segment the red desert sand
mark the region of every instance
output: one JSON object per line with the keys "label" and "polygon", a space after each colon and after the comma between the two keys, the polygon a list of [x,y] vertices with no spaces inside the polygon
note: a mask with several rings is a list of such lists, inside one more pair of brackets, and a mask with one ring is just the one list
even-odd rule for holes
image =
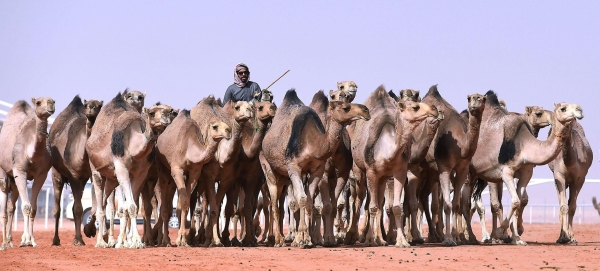
{"label": "red desert sand", "polygon": [[[51,246],[54,230],[42,230],[40,226],[34,233],[39,247],[16,247],[0,252],[0,265],[2,270],[254,270],[382,270],[387,268],[417,270],[424,268],[433,270],[600,270],[600,228],[594,224],[574,224],[575,234],[578,244],[562,245],[554,243],[559,235],[559,224],[525,225],[524,240],[528,241],[528,246],[498,245],[467,245],[455,247],[443,247],[439,244],[426,244],[404,249],[392,246],[382,247],[343,246],[336,248],[325,248],[301,249],[293,247],[275,248],[260,246],[256,248],[231,247],[227,248],[204,248],[200,247],[186,248],[169,247],[165,248],[152,247],[144,249],[103,249],[94,247],[95,239],[83,237],[87,245],[83,247],[75,247],[71,245],[75,233],[71,230],[60,230],[61,247]],[[22,232],[14,232],[14,243],[18,245]],[[177,230],[171,230],[171,240],[175,238]],[[475,233],[481,233],[478,223],[474,228]]]}

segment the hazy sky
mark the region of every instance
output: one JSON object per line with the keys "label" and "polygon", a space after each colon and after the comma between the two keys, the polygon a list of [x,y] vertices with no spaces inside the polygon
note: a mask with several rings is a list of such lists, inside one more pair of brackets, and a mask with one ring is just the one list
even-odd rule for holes
{"label": "hazy sky", "polygon": [[[62,110],[77,93],[84,99],[109,100],[127,87],[147,92],[147,102],[161,101],[177,108],[190,108],[209,93],[221,97],[233,80],[233,68],[239,61],[249,65],[252,79],[264,88],[287,69],[292,70],[272,88],[276,102],[280,103],[286,90],[295,87],[307,105],[316,91],[334,89],[337,81],[354,80],[360,88],[356,102],[362,102],[380,84],[397,91],[406,88],[418,89],[424,94],[432,84],[438,84],[440,92],[459,111],[466,108],[466,95],[494,90],[507,102],[509,110],[523,113],[525,105],[539,105],[551,110],[555,102],[579,103],[586,117],[582,121],[595,153],[600,145],[598,122],[600,73],[600,1],[504,1],[495,4],[490,1],[331,1],[221,1],[203,4],[208,1],[0,1],[0,99],[9,102],[41,96],[52,96],[57,102],[57,110]],[[534,177],[543,178],[552,177],[546,166],[536,168]],[[597,154],[588,178],[600,178]]]}

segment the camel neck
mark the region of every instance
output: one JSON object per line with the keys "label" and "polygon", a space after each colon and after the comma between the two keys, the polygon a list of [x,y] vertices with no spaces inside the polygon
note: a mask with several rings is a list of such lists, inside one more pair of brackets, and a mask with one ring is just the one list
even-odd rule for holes
{"label": "camel neck", "polygon": [[47,140],[49,136],[47,129],[48,124],[47,119],[41,119],[38,117],[36,117],[35,130],[36,128],[35,139],[35,145],[34,150],[31,156],[31,161],[33,162],[37,161],[42,158],[45,150],[46,150]]}
{"label": "camel neck", "polygon": [[470,159],[474,155],[477,148],[477,144],[479,136],[481,120],[482,120],[482,114],[471,114],[468,120],[468,127],[466,132],[466,136],[463,149],[461,147],[461,159]]}
{"label": "camel neck", "polygon": [[93,126],[95,124],[96,118],[94,117],[88,117],[86,123],[86,133],[88,138],[90,137]]}
{"label": "camel neck", "polygon": [[432,141],[440,124],[440,119],[433,122],[429,121],[430,117],[422,123],[423,127],[420,133],[413,133],[415,139],[413,144],[411,147],[411,156],[409,163],[418,163],[424,159],[427,154],[427,152]]}
{"label": "camel neck", "polygon": [[[401,113],[397,119],[395,128],[396,132],[395,143],[396,145],[391,157],[396,157],[400,153],[404,152],[406,150],[406,146],[412,139],[412,133],[418,126],[422,122],[412,122],[405,120]],[[408,152],[407,155],[411,155]]]}
{"label": "camel neck", "polygon": [[[341,135],[341,132],[344,126],[344,125],[336,121],[329,117],[327,121],[326,133],[325,134],[326,137],[325,142],[328,144],[323,144],[323,148],[321,152],[315,156],[321,158],[327,158],[333,155],[336,150],[338,146]],[[315,138],[315,142],[323,142],[323,141],[316,139]]]}
{"label": "camel neck", "polygon": [[246,156],[251,159],[255,158],[261,149],[263,140],[265,136],[268,125],[270,123],[270,119],[267,121],[258,120],[256,116],[253,120],[253,127],[252,142],[250,148],[246,152]]}
{"label": "camel neck", "polygon": [[528,155],[526,161],[526,162],[537,165],[543,165],[548,163],[554,159],[560,152],[562,150],[565,143],[570,137],[571,127],[570,123],[564,125],[555,119],[552,126],[551,132],[546,141],[540,141],[535,138],[533,144],[528,144],[526,148],[523,152]]}

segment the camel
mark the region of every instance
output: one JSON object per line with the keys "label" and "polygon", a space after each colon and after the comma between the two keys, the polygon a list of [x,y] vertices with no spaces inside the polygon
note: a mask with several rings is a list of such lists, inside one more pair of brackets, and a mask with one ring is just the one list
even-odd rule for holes
{"label": "camel", "polygon": [[[491,183],[497,183],[504,182],[511,196],[512,204],[507,216],[502,222],[500,228],[493,228],[492,240],[504,235],[513,220],[511,243],[515,245],[527,245],[525,241],[521,240],[521,235],[523,231],[522,223],[519,218],[520,209],[525,207],[528,200],[525,189],[533,173],[533,166],[550,163],[561,151],[567,139],[567,133],[571,133],[572,122],[577,118],[583,118],[582,110],[579,105],[562,103],[554,105],[553,131],[545,142],[536,139],[526,121],[520,116],[511,114],[500,106],[496,94],[492,91],[487,91],[486,109],[482,117],[481,128],[481,135],[478,141],[477,151],[471,161],[469,177],[475,180],[479,178]],[[498,199],[491,191],[490,196],[492,203],[492,211],[497,213],[498,218],[502,218],[502,210],[498,208]],[[470,216],[466,215],[466,224],[469,237],[475,238],[470,225]],[[469,210],[469,199],[463,199],[463,213],[468,214]],[[518,179],[516,187],[514,178]],[[468,194],[472,193],[471,186]]]}
{"label": "camel", "polygon": [[131,91],[130,91],[128,87],[122,94],[125,101],[133,106],[141,114],[144,106],[146,93],[143,93],[137,90]]}
{"label": "camel", "polygon": [[[37,197],[46,179],[49,170],[52,164],[50,151],[47,145],[48,135],[47,131],[48,119],[55,111],[55,101],[50,98],[44,97],[42,98],[32,98],[33,109],[25,100],[18,101],[9,112],[0,135],[0,222],[2,226],[2,232],[3,242],[0,248],[4,249],[12,246],[12,225],[15,209],[15,203],[20,195],[22,206],[22,211],[24,218],[24,229],[20,246],[37,246],[33,234],[33,227],[37,209]],[[30,201],[27,188],[27,180],[33,180],[31,201]],[[12,191],[9,203],[7,194]]]}
{"label": "camel", "polygon": [[[334,153],[338,146],[342,129],[347,124],[355,120],[361,119],[366,120],[370,119],[369,111],[366,106],[338,101],[332,101],[327,104],[327,121],[324,126],[316,112],[312,109],[304,105],[297,95],[295,89],[287,91],[277,115],[273,119],[272,125],[265,136],[260,157],[260,162],[266,177],[270,195],[271,215],[269,245],[284,246],[284,240],[280,225],[280,213],[277,204],[287,180],[291,180],[296,201],[300,209],[300,219],[298,231],[292,245],[308,248],[313,246],[308,230],[312,218],[313,198],[318,182],[314,181],[322,178],[326,160]],[[303,180],[306,175],[308,191],[306,194]]]}
{"label": "camel", "polygon": [[[577,197],[585,181],[586,176],[593,160],[593,153],[582,126],[576,119],[571,122],[571,132],[567,131],[563,134],[565,142],[559,154],[548,165],[552,172],[553,172],[560,206],[560,215],[561,231],[557,243],[576,243],[574,236],[572,223],[577,207]],[[573,107],[565,104],[560,104],[560,107],[565,108]],[[566,189],[569,188],[569,200],[566,199]],[[552,135],[554,127],[549,130],[549,135]],[[580,117],[583,118],[583,113]]]}
{"label": "camel", "polygon": [[[190,111],[184,110],[165,130],[159,137],[156,145],[157,149],[156,158],[159,166],[160,182],[167,185],[176,186],[178,193],[179,203],[181,206],[180,227],[176,241],[176,246],[188,246],[185,236],[185,222],[189,208],[189,201],[190,195],[198,180],[203,166],[212,159],[220,141],[231,137],[231,127],[225,123],[216,118],[208,119],[209,125],[202,127],[190,117]],[[168,213],[161,214],[165,228],[168,221],[165,217],[168,217]]]}
{"label": "camel", "polygon": [[600,215],[600,206],[597,202],[596,197],[593,197],[592,200],[593,206],[598,212]]}
{"label": "camel", "polygon": [[[140,191],[149,168],[153,161],[153,157],[149,157],[153,150],[158,135],[170,122],[170,116],[173,109],[169,106],[164,105],[154,106],[148,109],[144,109],[145,117],[140,114],[135,107],[126,101],[120,92],[108,104],[103,107],[98,116],[91,134],[86,144],[86,148],[89,158],[97,208],[96,217],[100,223],[100,232],[105,232],[105,210],[108,197],[117,185],[121,186],[126,202],[121,205],[130,221],[129,234],[125,226],[121,227],[119,238],[115,245],[117,248],[124,247],[141,248],[145,247],[140,238],[135,221],[137,216]],[[101,234],[98,233],[96,247],[107,247],[110,245],[104,241]],[[122,225],[127,224],[123,216],[121,220]]]}
{"label": "camel", "polygon": [[356,95],[357,91],[357,86],[355,82],[353,81],[340,81],[342,82],[337,82],[337,90],[340,91],[344,92],[346,94],[348,98],[348,102],[352,102],[354,99]]}
{"label": "camel", "polygon": [[[234,183],[235,179],[234,173],[239,154],[242,149],[241,143],[242,139],[244,123],[251,119],[253,110],[250,103],[243,101],[236,102],[230,101],[221,108],[215,99],[211,95],[205,103],[201,102],[191,110],[191,116],[202,128],[207,124],[206,114],[218,115],[220,119],[232,128],[230,140],[222,140],[219,144],[213,160],[204,165],[201,174],[201,180],[196,187],[197,191],[193,192],[190,201],[191,207],[194,211],[197,200],[196,195],[202,194],[206,192],[210,208],[208,229],[205,234],[206,239],[205,246],[223,246],[222,240],[219,238],[217,221],[220,214],[220,206],[225,194]],[[196,225],[193,219],[188,238],[192,237],[196,234],[195,229]],[[219,190],[215,193],[215,182],[219,181]],[[228,239],[227,232],[223,240]]]}
{"label": "camel", "polygon": [[[373,115],[373,120],[369,122],[359,121],[354,123],[354,131],[351,138],[354,175],[358,178],[356,183],[359,187],[365,182],[370,196],[368,229],[364,246],[372,246],[387,245],[381,235],[380,221],[382,214],[383,197],[387,178],[394,177],[394,202],[392,207],[397,228],[397,235],[396,246],[403,247],[409,247],[403,232],[401,219],[402,211],[401,195],[406,179],[408,159],[410,155],[409,151],[412,143],[412,133],[420,123],[430,116],[438,118],[438,109],[427,104],[408,101],[395,101],[389,95],[383,86],[379,86],[367,99],[365,104]],[[347,235],[351,233],[355,234],[355,222]]]}
{"label": "camel", "polygon": [[[480,179],[476,180],[468,180],[472,182],[475,181],[480,182],[475,184],[474,188],[475,192],[471,195],[469,194],[469,189],[464,189],[469,187],[474,184],[468,183],[462,189],[462,197],[471,197],[471,207],[469,215],[472,217],[475,211],[477,211],[479,216],[482,229],[482,242],[486,243],[491,242],[490,234],[486,231],[485,214],[485,210],[480,196],[482,191],[488,184],[483,180]],[[540,130],[541,129],[552,124],[552,112],[537,106],[526,106],[524,114],[514,112],[510,112],[511,114],[519,116],[530,126],[533,135],[537,138]],[[502,188],[500,183],[489,183],[490,191],[493,192],[498,199],[498,208],[502,208]],[[465,121],[468,121],[468,115],[464,110],[461,115]],[[499,99],[500,107],[506,109],[506,105],[503,100]],[[496,221],[496,212],[492,212],[492,219]],[[463,239],[467,239],[463,236],[468,232],[462,232],[460,238]]]}
{"label": "camel", "polygon": [[[228,201],[225,211],[226,219],[232,217],[233,208],[241,212],[243,241],[239,242],[237,236],[237,216],[233,216],[234,230],[234,236],[231,241],[232,245],[253,246],[257,246],[257,241],[254,235],[254,226],[252,220],[259,192],[263,183],[264,174],[260,165],[259,157],[259,153],[262,148],[263,140],[269,126],[276,113],[277,108],[271,101],[273,97],[268,90],[264,90],[262,96],[263,100],[254,102],[253,107],[254,109],[252,121],[246,122],[242,130],[242,140],[241,142],[242,150],[239,154],[237,165],[234,176],[236,184],[227,194]],[[227,221],[223,230],[229,232]],[[236,202],[239,197],[239,204]]]}
{"label": "camel", "polygon": [[60,216],[61,212],[60,203],[61,197],[65,183],[70,184],[75,203],[74,206],[75,238],[72,244],[77,246],[85,244],[82,238],[81,232],[83,209],[81,203],[81,199],[86,182],[91,178],[91,172],[87,154],[85,148],[85,144],[96,118],[102,107],[104,101],[91,100],[82,102],[81,98],[77,95],[73,99],[69,105],[58,115],[50,130],[48,139],[52,157],[52,177],[54,189],[55,204],[54,205],[55,229],[54,237],[52,245],[57,246],[61,245],[58,233]]}

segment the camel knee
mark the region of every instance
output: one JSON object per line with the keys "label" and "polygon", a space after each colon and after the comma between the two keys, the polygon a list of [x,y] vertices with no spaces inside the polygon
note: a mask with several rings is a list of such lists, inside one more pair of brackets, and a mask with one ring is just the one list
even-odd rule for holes
{"label": "camel knee", "polygon": [[513,201],[511,205],[511,208],[516,209],[520,207],[521,203],[521,201],[519,200],[515,200],[517,201]]}
{"label": "camel knee", "polygon": [[32,211],[32,207],[31,204],[27,203],[26,203],[22,205],[22,212],[24,216],[30,216]]}
{"label": "camel knee", "polygon": [[74,217],[82,217],[83,213],[83,209],[82,206],[80,206],[74,205],[73,207],[73,211]]}
{"label": "camel knee", "polygon": [[527,196],[523,196],[520,201],[521,201],[521,207],[525,207],[528,203],[528,198]]}
{"label": "camel knee", "polygon": [[53,210],[54,215],[55,219],[58,219],[60,215],[61,211],[60,205],[59,204],[55,204]]}
{"label": "camel knee", "polygon": [[413,212],[417,212],[418,210],[418,206],[419,206],[418,202],[414,201],[416,202],[409,202],[409,207],[412,213]]}
{"label": "camel knee", "polygon": [[401,204],[397,205],[393,205],[391,209],[391,210],[393,214],[393,215],[398,216],[402,215],[403,213],[403,205]]}
{"label": "camel knee", "polygon": [[452,209],[453,208],[452,204],[448,201],[449,202],[444,202],[443,207],[444,212],[449,213]]}
{"label": "camel knee", "polygon": [[570,211],[568,206],[566,205],[561,205],[560,209],[560,213],[561,215],[565,215],[569,213],[569,211]]}
{"label": "camel knee", "polygon": [[322,213],[325,214],[331,214],[332,210],[332,205],[329,203],[325,203],[322,208]]}
{"label": "camel knee", "polygon": [[136,205],[133,203],[131,203],[127,209],[128,212],[130,217],[135,217],[133,218],[137,217],[137,213],[138,209]]}
{"label": "camel knee", "polygon": [[370,206],[369,211],[371,215],[375,215],[379,209],[378,207],[371,207]]}
{"label": "camel knee", "polygon": [[499,203],[495,203],[491,205],[491,208],[492,212],[496,213],[497,212],[502,209],[502,205],[498,204]]}

